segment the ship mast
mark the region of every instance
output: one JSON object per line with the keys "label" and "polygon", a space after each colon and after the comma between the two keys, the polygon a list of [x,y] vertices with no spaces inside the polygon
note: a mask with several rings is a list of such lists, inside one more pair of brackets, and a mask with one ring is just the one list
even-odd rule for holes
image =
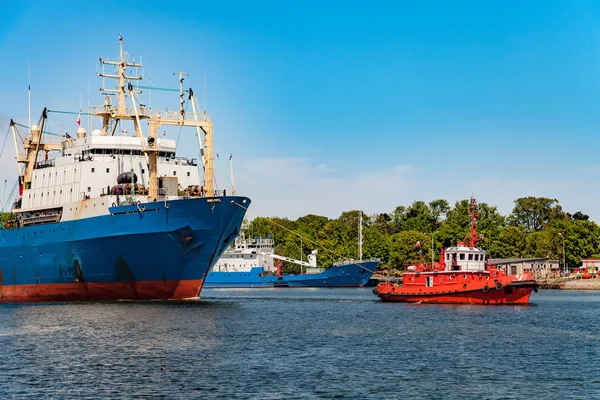
{"label": "ship mast", "polygon": [[476,201],[474,197],[471,197],[470,208],[469,213],[471,217],[470,230],[470,237],[466,237],[463,242],[459,242],[459,244],[466,245],[472,247],[476,247],[478,242],[483,240],[483,238],[477,235],[476,227],[477,221],[479,218],[479,214],[476,210],[476,205],[477,207]]}
{"label": "ship mast", "polygon": [[[190,87],[189,96],[194,111],[192,116],[187,116],[183,106],[185,102],[183,86],[184,77],[189,74],[182,72],[175,72],[174,75],[179,75],[180,91],[180,107],[178,111],[147,110],[142,104],[136,104],[135,95],[141,92],[135,90],[128,80],[140,80],[144,78],[137,75],[137,69],[142,66],[141,63],[129,62],[127,53],[123,49],[122,38],[119,34],[120,55],[118,61],[99,60],[103,68],[97,75],[103,78],[110,78],[118,80],[118,89],[99,89],[103,92],[107,93],[104,105],[96,108],[94,114],[103,118],[102,135],[108,135],[111,129],[111,136],[115,133],[119,120],[134,120],[136,135],[142,139],[142,151],[146,154],[149,172],[148,193],[150,199],[155,200],[158,196],[158,161],[159,149],[157,132],[162,125],[181,126],[191,126],[196,127],[204,171],[204,191],[208,197],[213,196],[212,124],[206,112],[199,117],[197,111],[197,102]],[[140,123],[141,119],[148,119],[148,136],[146,140],[143,136]],[[108,74],[104,72],[104,65],[113,65],[116,70],[116,74]],[[127,109],[125,103],[126,94],[130,95],[133,107],[132,109]],[[125,74],[127,67],[136,67],[136,75],[130,76]],[[118,102],[116,108],[111,104],[110,93],[116,94]],[[204,146],[202,143],[200,129],[204,134]],[[110,124],[111,120],[115,121],[111,128]]]}
{"label": "ship mast", "polygon": [[[120,120],[137,120],[147,118],[145,108],[140,105],[140,111],[138,114],[134,103],[134,112],[126,107],[125,99],[126,95],[126,80],[142,80],[144,77],[137,74],[138,68],[142,67],[141,63],[128,62],[129,55],[123,49],[123,38],[119,34],[119,44],[120,52],[119,59],[114,61],[99,59],[99,62],[102,67],[102,72],[97,73],[98,77],[115,79],[119,82],[117,89],[107,89],[101,86],[100,91],[106,94],[104,105],[96,108],[95,114],[103,119],[102,132],[104,136],[108,135],[109,127],[111,119],[115,121],[112,127],[111,134],[113,136]],[[104,65],[110,65],[114,66],[116,70],[114,74],[109,74],[104,72]],[[110,98],[111,93],[117,95],[117,104],[116,108],[112,106]],[[127,66],[136,68],[136,75],[126,75]],[[136,135],[141,138],[143,137],[139,124],[136,122],[135,127]],[[128,90],[133,102],[135,103],[134,94],[138,93],[129,85]]]}
{"label": "ship mast", "polygon": [[362,211],[359,211],[359,244],[358,251],[359,261],[363,262],[362,261],[362,255],[363,257],[362,248],[363,244],[362,225]]}

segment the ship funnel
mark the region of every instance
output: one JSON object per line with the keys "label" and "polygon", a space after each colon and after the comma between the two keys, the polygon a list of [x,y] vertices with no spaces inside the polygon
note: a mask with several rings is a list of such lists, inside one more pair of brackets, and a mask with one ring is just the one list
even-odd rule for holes
{"label": "ship funnel", "polygon": [[79,139],[85,138],[86,134],[86,132],[85,128],[81,127],[79,127],[76,132]]}

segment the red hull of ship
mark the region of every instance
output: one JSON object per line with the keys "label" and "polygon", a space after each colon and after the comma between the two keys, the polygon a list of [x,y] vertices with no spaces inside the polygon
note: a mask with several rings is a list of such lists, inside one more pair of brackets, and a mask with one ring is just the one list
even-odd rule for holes
{"label": "red hull of ship", "polygon": [[508,294],[504,288],[499,291],[495,289],[485,292],[481,290],[460,291],[439,293],[415,294],[403,294],[400,287],[397,293],[389,291],[378,294],[382,301],[391,302],[425,303],[444,304],[488,304],[492,305],[497,304],[528,304],[531,293],[535,287],[522,287],[520,288],[513,288],[512,293]]}
{"label": "red hull of ship", "polygon": [[182,281],[149,281],[127,282],[114,282],[94,283],[88,282],[57,284],[4,285],[0,287],[0,302],[54,301],[99,301],[122,300],[179,300],[198,297],[204,280],[184,280]]}

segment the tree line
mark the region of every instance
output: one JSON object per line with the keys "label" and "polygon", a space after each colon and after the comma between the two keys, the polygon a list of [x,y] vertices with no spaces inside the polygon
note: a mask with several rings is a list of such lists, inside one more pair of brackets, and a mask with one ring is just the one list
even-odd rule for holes
{"label": "tree line", "polygon": [[[478,219],[477,232],[485,238],[477,245],[485,250],[489,258],[516,258],[545,257],[563,262],[563,238],[567,265],[572,267],[580,264],[582,258],[600,257],[600,227],[580,211],[573,213],[565,212],[557,200],[543,197],[524,197],[516,200],[512,212],[506,216],[500,214],[496,207],[483,203],[477,204]],[[457,201],[452,208],[447,200],[440,199],[431,202],[415,201],[409,206],[398,206],[390,213],[381,213],[363,216],[363,259],[376,258],[381,259],[380,268],[402,270],[406,265],[421,261],[430,261],[433,252],[434,259],[439,261],[439,251],[446,240],[454,243],[467,237],[470,231],[470,199]],[[307,256],[314,249],[318,250],[318,262],[320,266],[328,267],[341,258],[358,258],[358,245],[360,210],[345,211],[336,219],[311,214],[292,220],[276,217],[258,217],[249,222],[245,231],[246,237],[271,237],[275,242],[275,252],[280,255],[296,259],[307,260]],[[300,268],[294,264],[284,263],[284,271],[293,272]],[[11,217],[11,213],[1,213],[0,219],[3,223]]]}
{"label": "tree line", "polygon": [[[476,231],[485,238],[477,244],[492,258],[519,258],[542,257],[558,260],[563,264],[563,238],[567,265],[571,267],[580,264],[581,258],[600,257],[600,227],[580,211],[573,213],[565,212],[557,200],[543,197],[524,197],[516,199],[512,212],[505,216],[500,214],[496,207],[483,203],[477,203],[478,222]],[[363,258],[381,258],[380,268],[402,270],[406,265],[421,261],[431,261],[432,251],[435,260],[439,260],[439,251],[446,240],[453,244],[469,235],[470,229],[470,199],[457,201],[452,208],[447,200],[441,199],[429,202],[416,201],[410,206],[398,206],[390,213],[380,213],[363,217]],[[358,258],[359,210],[345,211],[336,219],[310,214],[294,220],[275,217],[258,217],[249,222],[246,231],[246,237],[271,237],[275,242],[275,252],[286,257],[305,260],[312,249],[319,250],[318,261],[320,266],[329,267],[341,257]],[[288,264],[284,269],[295,270],[295,266]]]}

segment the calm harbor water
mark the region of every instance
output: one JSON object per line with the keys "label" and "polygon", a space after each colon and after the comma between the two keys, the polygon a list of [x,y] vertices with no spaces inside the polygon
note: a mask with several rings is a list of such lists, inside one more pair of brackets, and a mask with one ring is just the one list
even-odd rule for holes
{"label": "calm harbor water", "polygon": [[254,290],[204,290],[201,302],[151,302],[0,304],[0,398],[144,398],[269,399],[392,399],[409,398],[442,399],[600,398],[600,292],[542,291],[531,296],[534,305],[498,307],[382,304],[368,289],[294,289]]}

